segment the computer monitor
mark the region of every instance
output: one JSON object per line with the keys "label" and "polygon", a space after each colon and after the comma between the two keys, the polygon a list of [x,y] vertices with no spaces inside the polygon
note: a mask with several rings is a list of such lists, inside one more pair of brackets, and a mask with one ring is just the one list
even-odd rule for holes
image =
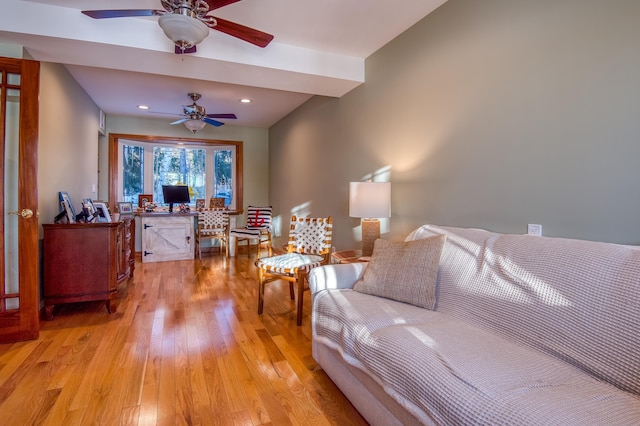
{"label": "computer monitor", "polygon": [[169,212],[173,212],[173,203],[177,204],[190,203],[190,198],[189,193],[188,186],[184,185],[163,185],[162,187],[164,202],[169,204]]}

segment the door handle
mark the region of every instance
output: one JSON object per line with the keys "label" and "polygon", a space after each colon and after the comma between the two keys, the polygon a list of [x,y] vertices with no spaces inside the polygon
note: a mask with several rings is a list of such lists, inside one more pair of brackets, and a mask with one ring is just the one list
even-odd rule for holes
{"label": "door handle", "polygon": [[20,216],[25,219],[29,219],[29,218],[33,217],[33,212],[31,209],[25,208],[26,209],[22,209],[22,211],[11,211],[7,213],[9,214],[13,214],[19,216]]}

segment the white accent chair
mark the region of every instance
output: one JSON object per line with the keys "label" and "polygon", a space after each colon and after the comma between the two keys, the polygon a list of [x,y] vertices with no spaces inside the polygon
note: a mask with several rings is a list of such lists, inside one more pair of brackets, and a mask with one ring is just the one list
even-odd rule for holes
{"label": "white accent chair", "polygon": [[249,256],[251,252],[251,240],[257,240],[257,258],[260,259],[260,250],[263,243],[267,244],[269,256],[272,256],[272,240],[271,236],[272,206],[249,206],[247,210],[247,221],[245,226],[241,228],[235,228],[229,231],[229,238],[236,238],[236,254],[238,251],[238,246],[241,241],[246,241],[248,254]]}
{"label": "white accent chair", "polygon": [[265,284],[272,281],[281,279],[289,282],[291,300],[295,300],[293,284],[297,283],[298,296],[296,325],[300,326],[302,322],[303,302],[303,294],[309,287],[304,285],[308,280],[308,272],[315,267],[329,263],[331,250],[332,230],[332,220],[331,216],[324,218],[300,218],[292,215],[290,225],[289,238],[287,249],[287,253],[257,260],[256,265],[258,269],[259,292],[258,305],[258,314],[262,314],[264,302],[264,292]]}

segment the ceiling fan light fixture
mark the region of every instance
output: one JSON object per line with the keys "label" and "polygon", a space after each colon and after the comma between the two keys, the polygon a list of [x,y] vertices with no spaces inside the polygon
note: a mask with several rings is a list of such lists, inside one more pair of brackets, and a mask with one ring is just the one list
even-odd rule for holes
{"label": "ceiling fan light fixture", "polygon": [[201,21],[186,15],[178,14],[168,13],[159,17],[158,22],[166,36],[182,49],[187,49],[200,43],[209,35],[209,27]]}
{"label": "ceiling fan light fixture", "polygon": [[184,122],[184,126],[192,132],[195,133],[203,129],[206,124],[203,120],[199,120],[190,119]]}

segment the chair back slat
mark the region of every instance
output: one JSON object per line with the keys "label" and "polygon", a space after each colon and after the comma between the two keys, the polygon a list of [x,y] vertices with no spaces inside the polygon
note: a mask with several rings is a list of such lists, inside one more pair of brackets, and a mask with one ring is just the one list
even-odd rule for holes
{"label": "chair back slat", "polygon": [[288,244],[288,252],[294,252],[299,253],[325,255],[329,254],[331,250],[332,230],[332,219],[330,216],[325,218],[301,218],[294,215],[291,219]]}
{"label": "chair back slat", "polygon": [[226,229],[229,224],[229,214],[228,210],[224,208],[218,209],[205,209],[199,212],[198,216],[198,220],[199,228],[205,230],[215,230]]}

